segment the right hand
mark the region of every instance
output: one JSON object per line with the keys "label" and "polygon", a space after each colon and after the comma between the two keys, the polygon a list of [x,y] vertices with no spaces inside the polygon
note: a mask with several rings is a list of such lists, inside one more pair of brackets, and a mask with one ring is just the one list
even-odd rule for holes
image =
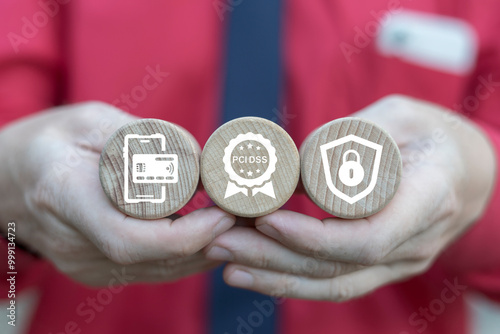
{"label": "right hand", "polygon": [[136,282],[153,281],[170,281],[215,267],[221,262],[207,260],[200,251],[216,237],[233,226],[236,218],[215,207],[200,209],[177,219],[139,220],[125,215],[113,207],[101,188],[98,169],[101,151],[108,137],[120,127],[136,118],[109,105],[92,102],[55,108],[12,123],[0,131],[0,156],[3,162],[0,171],[0,218],[2,229],[6,232],[8,219],[16,221],[16,236],[17,240],[50,261],[62,272],[74,279],[88,285],[100,286],[109,284],[114,269],[124,272]]}

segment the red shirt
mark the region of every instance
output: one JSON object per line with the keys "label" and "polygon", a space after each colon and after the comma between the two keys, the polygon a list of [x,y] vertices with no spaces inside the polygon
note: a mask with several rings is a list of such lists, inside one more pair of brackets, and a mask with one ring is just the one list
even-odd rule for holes
{"label": "red shirt", "polygon": [[[213,1],[166,1],[156,2],[76,0],[45,1],[51,5],[42,6],[35,0],[25,1],[5,0],[0,3],[0,111],[0,125],[58,104],[100,99],[140,116],[164,119],[182,125],[194,135],[202,146],[218,124],[221,101],[224,58],[225,14],[217,11]],[[482,79],[500,82],[499,2],[494,0],[477,1],[439,0],[304,1],[290,0],[285,2],[284,23],[285,104],[288,114],[294,116],[287,130],[298,145],[316,127],[333,119],[348,115],[388,94],[399,93],[431,101],[452,109],[473,101]],[[500,302],[500,226],[498,222],[500,189],[497,185],[488,210],[477,224],[442,255],[428,272],[405,282],[386,286],[365,297],[340,304],[287,299],[280,308],[280,332],[285,333],[415,333],[425,327],[426,333],[466,333],[468,324],[462,291],[453,285],[466,285],[468,291],[477,290]],[[206,275],[199,275],[168,284],[126,286],[123,291],[112,295],[112,302],[94,311],[80,305],[90,298],[96,298],[100,292],[84,287],[69,280],[44,261],[36,261],[25,254],[18,265],[18,290],[32,285],[40,294],[40,301],[28,333],[72,332],[75,323],[82,333],[127,333],[150,332],[175,333],[206,333],[208,290]],[[405,58],[382,55],[377,48],[377,36],[359,37],[359,32],[376,25],[379,11],[401,7],[458,18],[472,25],[479,38],[477,64],[470,73],[452,73],[412,62]],[[500,152],[500,96],[498,86],[482,87],[482,94],[491,93],[476,106],[467,107],[469,117],[483,128]],[[319,217],[327,215],[302,196],[291,199],[295,210]],[[0,276],[2,291],[5,285],[6,265],[3,261]],[[346,57],[346,44],[353,51]]]}

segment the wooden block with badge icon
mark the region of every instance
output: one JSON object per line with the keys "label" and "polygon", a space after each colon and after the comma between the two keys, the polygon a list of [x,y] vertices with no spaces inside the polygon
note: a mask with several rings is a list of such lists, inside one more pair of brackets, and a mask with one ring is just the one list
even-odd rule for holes
{"label": "wooden block with badge icon", "polygon": [[211,199],[221,208],[228,212],[241,217],[258,217],[272,212],[284,205],[294,192],[298,183],[300,172],[300,159],[298,151],[293,141],[286,131],[278,125],[266,119],[255,117],[243,117],[228,122],[219,127],[208,140],[203,150],[201,158],[201,179],[204,187]]}

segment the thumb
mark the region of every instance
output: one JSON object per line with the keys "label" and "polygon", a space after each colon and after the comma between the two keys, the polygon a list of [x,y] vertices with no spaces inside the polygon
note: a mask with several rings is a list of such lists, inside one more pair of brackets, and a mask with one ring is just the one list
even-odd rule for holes
{"label": "thumb", "polygon": [[100,152],[104,148],[105,144],[112,134],[127,123],[138,119],[139,118],[126,112],[112,105],[101,102],[94,101],[90,102],[79,103],[72,106],[71,110],[74,114],[74,117],[67,117],[68,127],[74,130],[66,132],[71,135],[78,134],[80,135],[71,139],[79,139],[82,141],[82,146],[89,146],[94,150]]}
{"label": "thumb", "polygon": [[425,137],[438,125],[433,123],[436,118],[429,115],[436,107],[431,108],[429,103],[417,100],[406,96],[398,95],[391,95],[381,99],[353,114],[352,116],[361,118],[374,123],[389,133],[399,146],[403,146],[419,137]]}

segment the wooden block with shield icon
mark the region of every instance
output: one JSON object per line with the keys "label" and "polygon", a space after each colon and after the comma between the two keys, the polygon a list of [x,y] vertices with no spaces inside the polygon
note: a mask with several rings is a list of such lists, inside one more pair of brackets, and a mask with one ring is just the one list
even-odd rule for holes
{"label": "wooden block with shield icon", "polygon": [[325,211],[337,217],[355,219],[369,216],[384,208],[394,196],[398,188],[402,173],[402,159],[397,145],[386,131],[374,123],[358,118],[349,117],[335,120],[324,125],[311,133],[301,146],[301,175],[304,188],[311,199]]}

